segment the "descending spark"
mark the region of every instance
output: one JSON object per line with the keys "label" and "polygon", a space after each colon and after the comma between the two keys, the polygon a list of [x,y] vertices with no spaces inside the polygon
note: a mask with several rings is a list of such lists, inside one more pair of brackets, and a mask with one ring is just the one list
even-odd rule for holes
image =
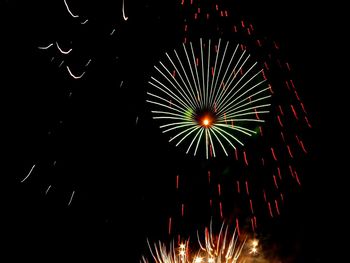
{"label": "descending spark", "polygon": [[80,79],[82,77],[84,77],[82,76],[86,73],[84,71],[81,75],[77,76],[72,73],[68,65],[66,67],[70,75],[75,79]]}
{"label": "descending spark", "polygon": [[129,18],[125,16],[125,9],[124,4],[124,0],[123,0],[122,5],[122,10],[123,18],[126,22],[128,19]]}
{"label": "descending spark", "polygon": [[45,192],[45,194],[46,196],[51,187],[51,185],[49,185]]}
{"label": "descending spark", "polygon": [[70,198],[68,205],[69,207],[71,203],[74,195],[75,193],[74,189],[73,191]]}
{"label": "descending spark", "polygon": [[35,164],[34,164],[27,175],[21,182],[22,183],[29,177],[33,170],[35,166]]}
{"label": "descending spark", "polygon": [[121,81],[120,86],[121,88],[123,84],[123,81]]}
{"label": "descending spark", "polygon": [[52,43],[51,43],[47,46],[39,46],[38,49],[45,50],[49,48],[54,44]]}
{"label": "descending spark", "polygon": [[58,67],[61,67],[63,65],[64,61],[64,59],[59,65]]}
{"label": "descending spark", "polygon": [[72,50],[72,48],[71,48],[67,51],[65,51],[62,49],[60,47],[57,41],[56,40],[56,45],[59,51],[63,54],[69,54]]}
{"label": "descending spark", "polygon": [[86,67],[90,64],[91,60],[90,58],[86,64],[85,63],[85,67]]}
{"label": "descending spark", "polygon": [[135,123],[137,125],[139,117],[137,115]]}
{"label": "descending spark", "polygon": [[88,21],[88,19],[87,19],[84,21],[80,23],[83,24],[83,25],[87,23]]}
{"label": "descending spark", "polygon": [[110,34],[111,35],[113,35],[115,31],[115,29],[113,29]]}
{"label": "descending spark", "polygon": [[64,0],[64,3],[67,9],[67,10],[73,18],[76,18],[80,16],[76,15],[75,15],[71,12],[69,7],[66,1],[67,0]]}

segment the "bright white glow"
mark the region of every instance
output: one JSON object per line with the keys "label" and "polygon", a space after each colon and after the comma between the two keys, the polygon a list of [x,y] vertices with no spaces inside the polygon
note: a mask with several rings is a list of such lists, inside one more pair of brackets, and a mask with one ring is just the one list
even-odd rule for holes
{"label": "bright white glow", "polygon": [[204,119],[203,121],[203,125],[206,126],[207,126],[211,123],[210,122],[208,119]]}

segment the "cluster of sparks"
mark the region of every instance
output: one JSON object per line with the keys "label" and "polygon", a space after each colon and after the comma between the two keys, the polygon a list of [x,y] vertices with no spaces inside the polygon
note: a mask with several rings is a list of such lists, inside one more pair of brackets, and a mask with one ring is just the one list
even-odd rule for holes
{"label": "cluster of sparks", "polygon": [[[248,254],[257,254],[257,240],[251,241],[252,244],[250,248],[246,246],[247,242],[247,238],[240,238],[235,228],[232,235],[229,233],[227,225],[222,224],[221,228],[218,235],[213,235],[212,226],[210,223],[210,227],[205,229],[204,236],[204,241],[202,241],[197,231],[198,249],[193,249],[193,244],[190,244],[189,240],[182,242],[176,247],[173,241],[168,248],[164,243],[159,242],[151,246],[148,241],[148,244],[150,252],[154,261],[151,262],[166,263],[224,263],[222,262],[231,263],[247,262]],[[149,262],[147,258],[143,256],[141,262],[142,263],[147,263]]]}
{"label": "cluster of sparks", "polygon": [[[51,57],[50,62],[54,63],[55,61],[57,64],[59,69],[63,66],[65,66],[66,72],[70,77],[74,81],[81,80],[85,76],[88,69],[92,64],[97,63],[90,53],[89,57],[81,59],[82,65],[76,72],[76,65],[69,64],[70,56],[77,57],[80,52],[73,47],[73,40],[62,40],[51,41],[37,46],[37,49],[41,52]],[[73,10],[70,6],[68,0],[63,0],[62,5],[64,4],[66,10],[71,18],[81,27],[87,27],[88,23],[93,23],[88,18],[84,18],[77,10]],[[27,173],[19,182],[24,183],[35,173],[35,171],[39,165],[40,167],[39,161],[33,164]],[[126,16],[125,5],[124,0],[123,1],[121,7],[121,14],[124,22],[128,20],[128,16]],[[66,206],[70,206],[76,193],[76,188],[70,192],[68,201]],[[54,187],[54,183],[50,183],[47,187],[44,192],[47,196]],[[55,160],[49,165],[52,169],[56,169],[57,164],[57,160]],[[73,91],[71,89],[68,96],[68,99],[71,99]],[[48,131],[48,135],[52,136],[53,131]],[[60,120],[58,124],[63,125],[63,120]],[[115,27],[110,34],[113,35],[115,31]],[[123,84],[123,80],[120,84],[120,88]]]}
{"label": "cluster of sparks", "polygon": [[[65,58],[63,57],[60,62],[58,67],[60,67],[64,64],[66,64],[66,69],[70,76],[74,79],[80,79],[84,76],[86,72],[86,68],[88,67],[92,60],[93,59],[88,59],[88,61],[84,64],[83,69],[84,71],[77,73],[72,71],[72,67],[65,62]],[[60,53],[64,56],[70,54],[73,49],[71,48],[66,49],[66,50],[60,47],[59,43],[56,40],[55,44]],[[67,0],[63,0],[66,8],[71,17],[75,19],[80,19],[79,15],[72,12],[67,2]],[[124,21],[125,21],[129,20],[125,13],[125,5],[124,0],[123,0],[122,5],[122,16]],[[43,50],[47,50],[53,46],[54,46],[54,43],[50,43],[44,46],[38,46],[38,49]],[[81,25],[84,25],[88,23],[89,19],[85,19],[80,22]],[[115,30],[114,28],[110,34],[110,35],[114,35]],[[55,57],[51,57],[51,61],[53,61]]]}

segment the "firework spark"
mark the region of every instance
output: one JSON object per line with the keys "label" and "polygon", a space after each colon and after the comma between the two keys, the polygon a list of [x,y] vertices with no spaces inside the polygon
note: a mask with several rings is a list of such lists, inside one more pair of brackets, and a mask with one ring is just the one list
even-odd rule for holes
{"label": "firework spark", "polygon": [[193,149],[195,156],[200,146],[204,144],[206,158],[215,157],[218,147],[227,155],[229,146],[236,150],[236,145],[244,145],[243,138],[257,134],[257,128],[264,122],[262,115],[268,113],[270,104],[268,100],[271,96],[268,85],[257,62],[253,62],[250,56],[245,50],[241,51],[238,44],[231,48],[230,43],[219,40],[217,44],[213,45],[211,40],[206,42],[201,39],[199,50],[196,54],[192,42],[187,45],[183,44],[183,50],[175,51],[170,55],[166,53],[167,60],[154,67],[159,76],[151,78],[149,82],[153,90],[146,93],[150,98],[146,101],[153,106],[153,118],[163,122],[160,126],[163,132],[170,134],[170,142],[176,142],[176,146],[187,143],[187,154]]}
{"label": "firework spark", "polygon": [[73,74],[70,69],[69,66],[66,66],[67,69],[69,74],[71,74],[69,75],[75,79],[79,79],[82,78],[85,73],[84,71],[82,74],[78,75]]}
{"label": "firework spark", "polygon": [[125,7],[124,0],[123,0],[122,5],[122,12],[123,18],[126,22],[128,20],[128,16],[125,15]]}
{"label": "firework spark", "polygon": [[[198,249],[193,249],[190,245],[189,239],[181,243],[176,248],[174,242],[171,242],[169,248],[163,243],[159,242],[154,244],[152,248],[148,240],[148,246],[154,262],[165,263],[219,263],[223,262],[232,263],[245,262],[244,250],[247,238],[240,239],[235,228],[233,235],[229,235],[228,226],[223,223],[217,236],[213,236],[212,225],[210,223],[210,227],[205,229],[204,234],[204,242],[201,242],[198,232],[197,235],[198,244],[197,245]],[[150,262],[143,255],[141,262],[144,263]]]}
{"label": "firework spark", "polygon": [[52,45],[53,47],[53,43],[48,44],[50,45],[44,46],[39,46],[38,49],[45,50],[51,47]]}
{"label": "firework spark", "polygon": [[79,15],[74,15],[71,11],[66,1],[67,0],[64,0],[64,4],[65,4],[67,10],[72,17],[75,18],[79,17]]}
{"label": "firework spark", "polygon": [[65,54],[69,54],[72,50],[72,48],[71,48],[66,51],[62,49],[59,45],[57,41],[56,40],[56,45],[58,49],[61,53],[67,55]]}
{"label": "firework spark", "polygon": [[31,174],[36,165],[35,163],[30,170],[26,177],[21,180],[21,183],[23,183]]}

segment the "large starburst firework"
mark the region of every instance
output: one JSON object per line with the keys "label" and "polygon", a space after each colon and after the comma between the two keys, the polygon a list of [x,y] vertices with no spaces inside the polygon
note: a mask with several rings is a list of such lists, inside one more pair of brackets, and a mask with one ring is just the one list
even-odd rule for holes
{"label": "large starburst firework", "polygon": [[151,87],[147,93],[148,97],[147,102],[152,105],[153,118],[159,120],[162,132],[170,135],[170,142],[174,142],[177,146],[186,144],[186,153],[192,151],[195,156],[200,149],[204,149],[206,158],[215,157],[219,148],[228,156],[230,146],[235,150],[237,145],[243,146],[245,138],[255,134],[263,121],[262,116],[269,112],[270,87],[262,70],[240,44],[233,45],[229,42],[220,40],[214,45],[211,40],[200,39],[199,49],[192,42],[182,45],[182,49],[175,50],[170,54],[166,53],[166,60],[159,62],[159,66],[155,66],[155,75],[151,77],[149,83]]}

